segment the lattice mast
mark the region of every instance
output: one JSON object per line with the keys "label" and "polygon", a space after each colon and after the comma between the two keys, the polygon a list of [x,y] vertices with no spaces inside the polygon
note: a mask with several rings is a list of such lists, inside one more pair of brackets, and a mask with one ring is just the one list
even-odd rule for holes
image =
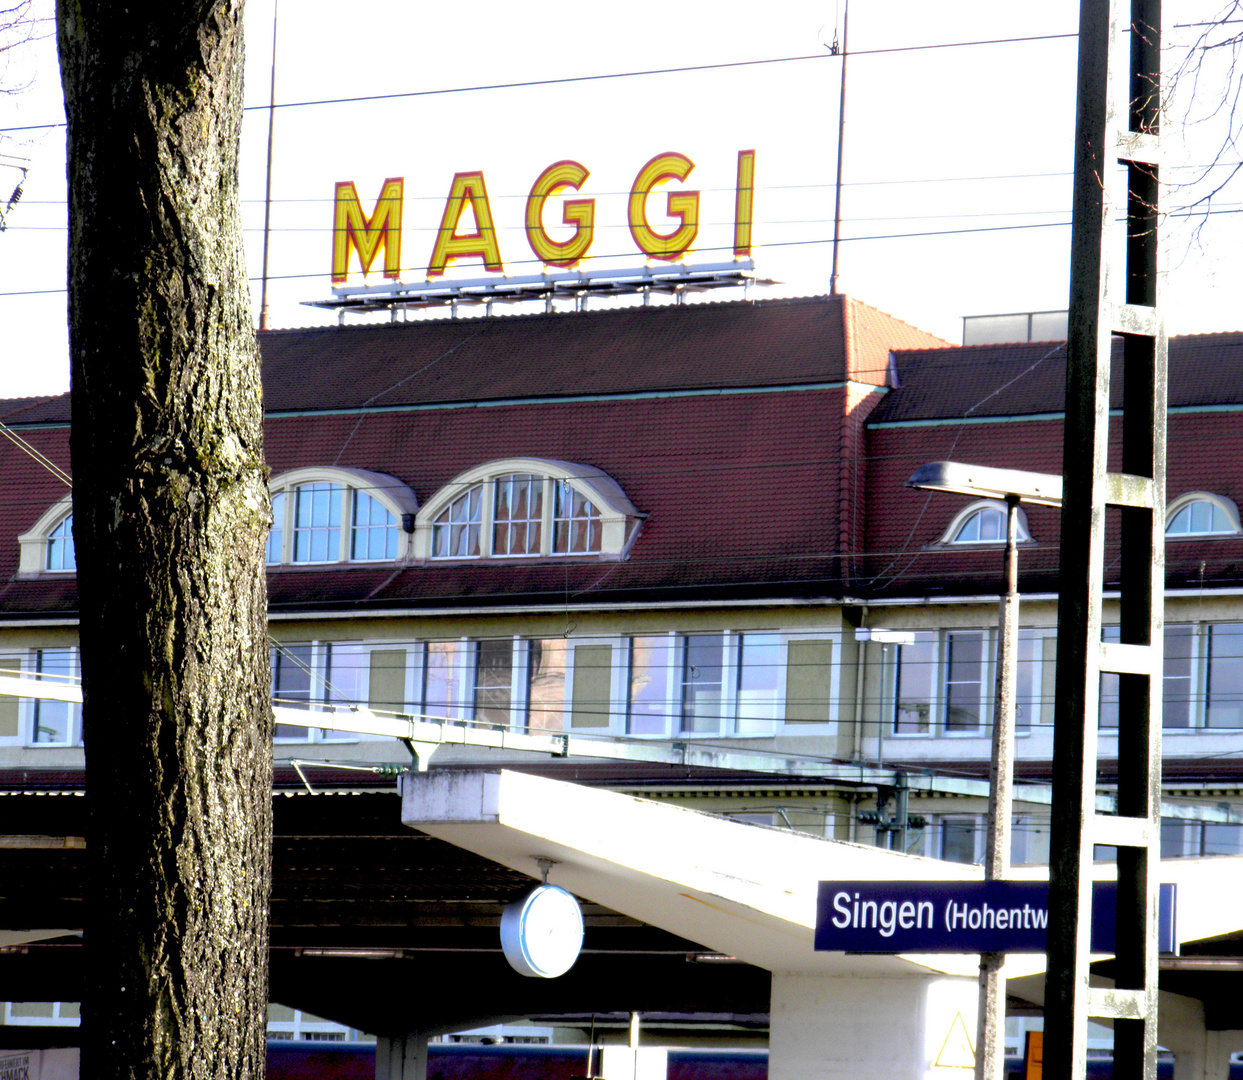
{"label": "lattice mast", "polygon": [[[1074,1080],[1086,1076],[1086,1034],[1088,1017],[1114,1020],[1116,1077],[1155,1079],[1157,1023],[1157,910],[1159,885],[1167,348],[1158,277],[1161,212],[1160,151],[1162,14],[1160,0],[1130,0],[1128,21],[1121,0],[1081,0],[1065,439],[1050,899],[1049,969],[1046,994],[1045,1075]],[[1117,954],[1114,989],[1088,987],[1093,848],[1099,844],[1118,848]],[[1117,672],[1120,679],[1118,815],[1095,813],[1100,673]],[[1120,642],[1101,642],[1107,506],[1110,528],[1120,528]],[[1123,374],[1121,472],[1108,472],[1110,381]],[[1109,197],[1115,159],[1126,168],[1125,247],[1111,221],[1118,207]],[[1111,102],[1113,64],[1129,36],[1127,108],[1116,111]],[[1121,366],[1110,373],[1113,338],[1121,337]]]}

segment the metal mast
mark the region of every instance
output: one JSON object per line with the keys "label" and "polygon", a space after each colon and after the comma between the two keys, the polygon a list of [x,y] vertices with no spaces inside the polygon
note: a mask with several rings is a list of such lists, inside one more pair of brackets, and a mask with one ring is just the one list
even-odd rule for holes
{"label": "metal mast", "polygon": [[[1089,1016],[1115,1020],[1114,1076],[1151,1080],[1156,1077],[1158,872],[1159,867],[1167,342],[1159,301],[1158,240],[1162,191],[1159,182],[1162,17],[1160,0],[1130,0],[1128,25],[1118,25],[1122,0],[1081,0],[1078,103],[1074,181],[1056,700],[1049,937],[1044,1066],[1046,1076],[1078,1080],[1086,1075],[1086,1027]],[[1117,952],[1115,988],[1089,988],[1089,948],[1093,846],[1099,844],[1118,848]],[[1100,672],[1120,674],[1118,816],[1105,818],[1095,812]],[[1101,622],[1107,507],[1109,527],[1121,530],[1120,643],[1102,643]],[[1120,472],[1107,472],[1112,337],[1120,335],[1124,382]],[[1126,166],[1126,243],[1117,262],[1111,257],[1113,208],[1108,191],[1115,160]],[[1111,76],[1122,30],[1130,30],[1128,106],[1119,114],[1110,103]]]}

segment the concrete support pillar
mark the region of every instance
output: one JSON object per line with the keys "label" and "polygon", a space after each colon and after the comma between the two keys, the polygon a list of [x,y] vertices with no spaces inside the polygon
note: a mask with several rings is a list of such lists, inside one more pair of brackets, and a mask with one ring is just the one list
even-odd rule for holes
{"label": "concrete support pillar", "polygon": [[973,1067],[979,980],[926,974],[902,978],[886,977],[784,975],[773,973],[768,1080],[932,1080],[936,1077],[970,1074],[946,1071]]}
{"label": "concrete support pillar", "polygon": [[381,1036],[377,1037],[375,1080],[427,1080],[428,1034],[421,1032],[408,1032],[397,1036]]}
{"label": "concrete support pillar", "polygon": [[1206,1031],[1204,1062],[1204,1080],[1229,1080],[1230,1058],[1232,1053],[1243,1051],[1243,1030]]}
{"label": "concrete support pillar", "polygon": [[1174,1080],[1229,1080],[1230,1054],[1243,1049],[1243,1030],[1206,1031],[1204,1006],[1201,1001],[1163,992],[1159,1002],[1159,1043],[1174,1053]]}

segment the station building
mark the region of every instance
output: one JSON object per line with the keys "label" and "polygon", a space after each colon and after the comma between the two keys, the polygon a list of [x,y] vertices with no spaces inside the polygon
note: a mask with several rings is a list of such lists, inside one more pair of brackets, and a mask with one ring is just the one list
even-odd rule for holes
{"label": "station building", "polygon": [[[650,965],[607,976],[621,992],[599,996],[588,974],[565,991],[523,989],[520,1006],[499,992],[452,1004],[428,990],[419,1022],[333,967],[324,950],[484,952],[482,929],[534,870],[499,864],[488,840],[467,856],[408,843],[391,774],[411,763],[400,740],[334,726],[355,711],[436,722],[451,733],[429,756],[432,775],[499,766],[780,830],[973,865],[983,854],[1003,513],[1001,503],[909,490],[905,481],[920,464],[942,459],[1060,474],[1064,343],[954,346],[850,297],[831,296],[272,331],[261,335],[274,524],[267,549],[274,700],[311,718],[278,725],[273,1000],[390,1038],[504,1016],[624,1010],[663,982],[648,1008],[689,1029],[696,1018],[761,1030],[778,991],[763,973],[654,978]],[[1243,855],[1243,468],[1236,450],[1243,441],[1243,334],[1174,338],[1170,350],[1163,850],[1171,860]],[[0,915],[26,953],[0,958],[0,999],[73,1000],[73,942],[29,930],[73,931],[80,864],[81,709],[71,701],[5,696],[0,702],[0,828],[12,840],[0,853]],[[69,407],[66,397],[4,402],[0,419],[15,437],[0,448],[8,497],[0,508],[0,667],[43,682],[72,681],[78,669],[72,501],[67,487]],[[1046,862],[1058,558],[1057,511],[1030,507],[1022,520],[1015,863]],[[661,926],[651,907],[636,915],[598,900],[587,926],[679,961],[699,948],[691,925]],[[1102,684],[1101,792],[1108,795],[1116,766],[1117,687]],[[1213,1002],[1208,1030],[1243,1029],[1237,1008]],[[544,736],[553,752],[534,755],[506,736]],[[1106,582],[1116,566],[1118,523],[1110,522]],[[41,940],[62,951],[39,964]]]}

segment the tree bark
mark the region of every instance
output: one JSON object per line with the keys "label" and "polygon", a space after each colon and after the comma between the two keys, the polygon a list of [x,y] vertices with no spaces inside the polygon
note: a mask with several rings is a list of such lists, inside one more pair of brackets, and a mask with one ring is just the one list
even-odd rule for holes
{"label": "tree bark", "polygon": [[90,815],[82,1075],[92,1077],[262,1077],[265,1043],[271,824],[271,740],[264,556],[270,513],[263,456],[261,383],[241,242],[237,166],[242,100],[242,0],[132,0],[128,6],[97,0],[58,0],[58,34],[68,122],[69,270],[74,527],[79,579],[87,793]]}

